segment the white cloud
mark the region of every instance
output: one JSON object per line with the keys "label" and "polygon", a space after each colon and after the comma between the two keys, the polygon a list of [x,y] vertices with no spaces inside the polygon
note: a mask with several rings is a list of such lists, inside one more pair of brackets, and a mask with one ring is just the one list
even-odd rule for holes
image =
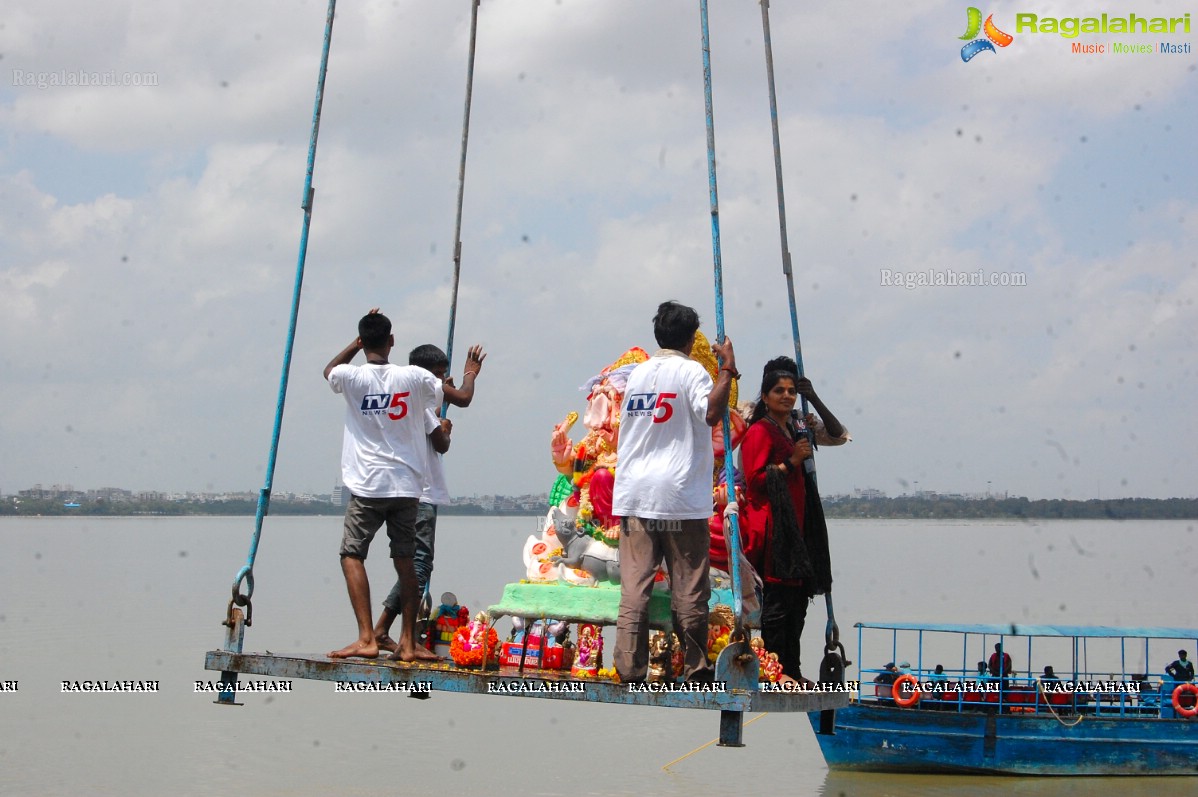
{"label": "white cloud", "polygon": [[[1192,58],[1115,59],[1073,55],[1061,37],[1020,35],[1010,47],[961,63],[962,6],[930,0],[905,7],[771,6],[789,230],[806,364],[824,398],[853,430],[857,441],[820,464],[823,489],[1004,489],[1031,495],[1193,494],[1179,475],[1196,441],[1186,401],[1198,386],[1193,361],[1198,165],[1187,137],[1195,126]],[[301,195],[325,5],[263,3],[236,9],[192,1],[168,6],[60,1],[18,7],[5,19],[5,69],[155,72],[157,88],[0,88],[0,128],[9,144],[0,163],[1,440],[6,452],[0,483],[7,492],[36,482],[166,489],[257,489],[262,479],[298,251]],[[551,425],[583,403],[576,387],[633,344],[653,349],[650,320],[657,302],[672,297],[697,306],[709,332],[715,331],[698,16],[691,3],[490,0],[482,5],[464,213],[462,275],[454,359],[475,341],[491,350],[475,407],[456,413],[450,486],[463,493],[544,490],[552,479],[545,445]],[[367,308],[379,304],[395,321],[400,350],[446,336],[470,4],[409,0],[341,6],[336,23],[315,173],[315,203],[276,487],[327,491],[337,472],[341,406],[317,375]],[[792,348],[779,245],[759,6],[712,8],[712,57],[727,323],[750,394],[762,361]],[[1026,287],[898,288],[880,285],[880,271],[931,270],[1024,273]],[[1003,1],[986,10],[1002,23],[1022,7]],[[83,416],[65,410],[64,396],[85,396]],[[1151,14],[1183,14],[1180,3],[1160,2]]]}

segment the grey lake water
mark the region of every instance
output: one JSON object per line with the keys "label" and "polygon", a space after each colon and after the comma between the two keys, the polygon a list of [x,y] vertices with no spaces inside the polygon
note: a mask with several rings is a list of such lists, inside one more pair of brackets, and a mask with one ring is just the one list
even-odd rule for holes
{"label": "grey lake water", "polygon": [[[194,692],[195,681],[220,678],[203,669],[204,651],[220,647],[232,580],[246,559],[253,518],[0,518],[0,683],[17,684],[0,695],[0,795],[355,795],[376,794],[665,795],[865,795],[1096,795],[1125,797],[1198,794],[1196,778],[1051,779],[829,774],[804,715],[747,714],[743,749],[717,748],[718,715],[711,712],[436,693],[423,702],[396,695],[336,693],[331,682],[295,681],[292,693],[242,695],[242,707],[213,706],[213,695]],[[1194,521],[831,521],[835,610],[845,644],[854,659],[857,621],[1019,622],[1193,627],[1197,615],[1198,535]],[[323,652],[351,642],[356,633],[337,559],[340,520],[329,518],[267,518],[255,568],[253,626],[246,631],[246,651]],[[474,612],[498,601],[504,584],[521,578],[521,544],[536,528],[537,518],[445,518],[439,521],[434,596],[451,589]],[[63,693],[63,680],[158,680],[158,693]],[[819,661],[825,617],[822,601],[812,607],[804,640],[812,670]],[[368,564],[377,604],[393,575],[380,539]]]}

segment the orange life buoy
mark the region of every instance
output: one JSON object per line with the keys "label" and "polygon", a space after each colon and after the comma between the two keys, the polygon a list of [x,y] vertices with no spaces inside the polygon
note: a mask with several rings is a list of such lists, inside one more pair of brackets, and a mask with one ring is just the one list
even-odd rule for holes
{"label": "orange life buoy", "polygon": [[[894,701],[897,706],[904,707],[908,707],[913,705],[919,701],[921,694],[918,681],[914,675],[908,673],[899,676],[894,682],[892,686],[892,692]],[[909,692],[904,692],[903,685],[910,683],[911,687]]]}
{"label": "orange life buoy", "polygon": [[[1195,717],[1198,713],[1198,685],[1189,682],[1180,684],[1173,690],[1172,701],[1172,705],[1177,714],[1183,717],[1190,718]],[[1186,694],[1193,696],[1195,702],[1186,708],[1181,705],[1181,695]]]}

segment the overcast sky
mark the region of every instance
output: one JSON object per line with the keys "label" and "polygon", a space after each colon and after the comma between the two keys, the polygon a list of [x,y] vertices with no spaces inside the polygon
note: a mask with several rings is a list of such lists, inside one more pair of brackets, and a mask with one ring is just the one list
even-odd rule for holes
{"label": "overcast sky", "polygon": [[[1186,2],[993,2],[982,8],[1015,42],[962,62],[967,2],[849,3],[778,1],[771,9],[789,231],[806,368],[821,396],[855,435],[853,444],[819,455],[822,491],[1006,492],[1034,497],[1194,496],[1198,230],[1198,55],[1071,53],[1071,43],[1198,44],[1198,35],[1017,34],[1014,14],[1182,16]],[[8,0],[0,19],[0,492],[57,484],[149,490],[256,490],[263,486],[299,249],[302,187],[326,7],[325,2]],[[544,492],[552,482],[548,433],[567,412],[585,408],[578,386],[634,344],[654,350],[650,317],[664,298],[695,305],[710,336],[715,326],[698,2],[691,0],[482,0],[463,224],[462,280],[453,372],[460,376],[465,346],[481,342],[489,352],[474,407],[457,412],[447,473],[453,494]],[[375,304],[394,319],[399,361],[416,343],[446,344],[470,0],[341,1],[338,7],[315,171],[316,199],[274,490],[329,493],[338,477],[343,404],[321,379],[323,365],[354,336],[358,317]],[[736,348],[744,399],[756,393],[765,359],[793,351],[779,237],[760,5],[752,0],[712,2],[710,24],[727,330]],[[886,286],[886,272],[979,272],[1024,286]],[[52,86],[80,69],[150,86]]]}

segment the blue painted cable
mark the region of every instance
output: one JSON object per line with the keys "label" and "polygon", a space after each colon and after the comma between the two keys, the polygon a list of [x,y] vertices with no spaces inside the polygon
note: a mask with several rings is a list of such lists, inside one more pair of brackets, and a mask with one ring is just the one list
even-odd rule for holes
{"label": "blue painted cable", "polygon": [[[717,341],[723,342],[725,335],[723,289],[716,166],[710,54],[710,41],[707,0],[700,0],[702,47],[709,188],[713,251],[715,303],[716,307]],[[741,590],[742,577],[737,552],[741,551],[738,516],[735,512],[727,515],[728,527],[726,537],[729,565],[733,581],[734,611],[738,627],[743,626],[743,604]],[[735,479],[733,466],[729,409],[726,408],[722,420],[725,454],[725,482],[731,498],[735,501]]]}

